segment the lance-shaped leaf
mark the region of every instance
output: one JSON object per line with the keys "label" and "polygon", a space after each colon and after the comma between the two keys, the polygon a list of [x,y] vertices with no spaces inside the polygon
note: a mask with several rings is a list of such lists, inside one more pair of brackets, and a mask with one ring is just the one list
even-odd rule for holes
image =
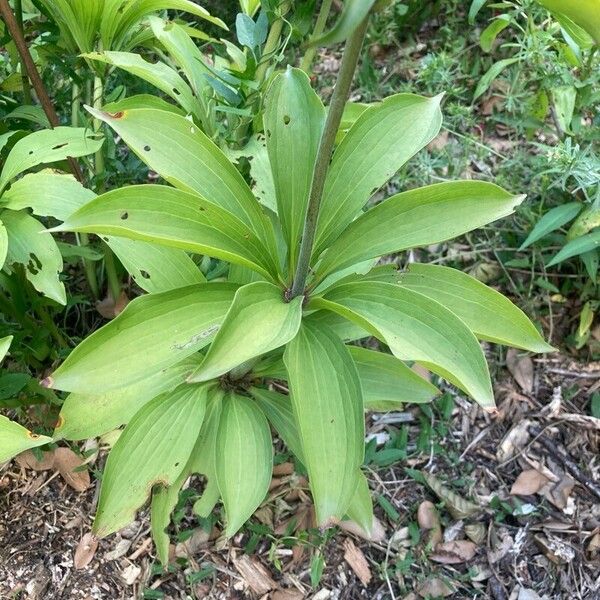
{"label": "lance-shaped leaf", "polygon": [[7,461],[16,455],[28,449],[41,446],[52,441],[52,438],[36,434],[30,431],[17,423],[12,421],[5,417],[0,415],[0,463]]}
{"label": "lance-shaped leaf", "polygon": [[494,184],[478,181],[457,181],[431,185],[404,192],[392,197],[369,210],[353,222],[325,253],[317,269],[320,278],[331,272],[374,257],[447,240],[487,224],[512,213],[515,207],[522,202],[525,196],[514,196]]}
{"label": "lance-shaped leaf", "polygon": [[266,496],[272,476],[272,442],[268,423],[263,413],[250,398],[230,394],[224,398],[216,441],[216,478],[228,520],[225,531],[226,538],[233,536],[259,506]]}
{"label": "lance-shaped leaf", "polygon": [[536,224],[525,241],[519,249],[523,250],[546,235],[558,229],[575,218],[581,211],[583,207],[582,203],[576,202],[573,202],[555,207],[543,215]]}
{"label": "lance-shaped leaf", "polygon": [[46,382],[49,387],[86,394],[99,394],[124,387],[151,376],[158,370],[174,365],[201,349],[209,343],[218,329],[234,297],[236,285],[222,283],[207,283],[140,297],[132,301],[118,317],[88,337],[76,348]]}
{"label": "lance-shaped leaf", "polygon": [[361,113],[344,138],[335,152],[327,176],[322,204],[319,215],[316,248],[316,256],[335,240],[354,219],[373,193],[381,187],[415,154],[434,138],[439,131],[442,120],[440,106],[441,96],[430,98],[407,93],[390,96],[381,102],[371,106]]}
{"label": "lance-shaped leaf", "polygon": [[7,257],[8,251],[8,233],[4,225],[0,220],[0,270],[4,265]]}
{"label": "lance-shaped leaf", "polygon": [[41,216],[51,216],[64,221],[69,215],[94,198],[96,194],[82,185],[71,175],[60,173],[46,169],[36,173],[28,174],[13,183],[7,191],[1,197],[0,204],[13,210],[20,210],[26,208],[31,208],[34,214]]}
{"label": "lance-shaped leaf", "polygon": [[107,244],[115,254],[140,288],[149,293],[156,293],[200,283],[206,282],[206,279],[194,261],[183,250],[158,245],[142,241],[116,237],[110,237],[105,240]]}
{"label": "lance-shaped leaf", "polygon": [[364,474],[361,470],[359,473],[357,489],[350,505],[347,511],[347,516],[364,530],[368,535],[372,534],[374,518],[372,499],[367,480]]}
{"label": "lance-shaped leaf", "polygon": [[594,39],[596,44],[600,45],[600,5],[598,0],[579,0],[575,1],[569,0],[539,0],[537,1],[549,10],[559,18],[565,17],[589,33]]}
{"label": "lance-shaped leaf", "polygon": [[388,345],[395,356],[402,360],[414,360],[453,383],[469,394],[485,408],[493,408],[494,402],[489,373],[485,357],[475,336],[459,317],[437,302],[419,293],[387,283],[369,281],[345,284],[335,288],[322,299],[314,299],[314,307],[327,308],[356,322]]}
{"label": "lance-shaped leaf", "polygon": [[0,338],[0,365],[7,354],[13,339],[13,335],[11,335]]}
{"label": "lance-shaped leaf", "polygon": [[189,85],[185,81],[174,69],[161,61],[153,62],[148,61],[138,54],[127,52],[104,51],[106,52],[94,52],[82,55],[87,59],[104,63],[117,67],[140,78],[156,87],[172,98],[188,113],[200,116],[201,112],[201,107]]}
{"label": "lance-shaped leaf", "polygon": [[119,530],[134,520],[137,509],[147,500],[154,484],[170,485],[174,483],[186,465],[199,434],[206,408],[207,386],[184,384],[172,392],[165,393],[145,405],[128,424],[109,455],[103,476],[98,508],[93,527],[95,534],[102,537]]}
{"label": "lance-shaped leaf", "polygon": [[157,370],[146,378],[131,385],[101,394],[88,394],[72,393],[67,396],[61,408],[56,428],[53,435],[54,439],[82,440],[100,436],[125,424],[146,404],[158,395],[174,389],[181,384],[198,365],[201,359],[201,355],[194,355],[171,367]]}
{"label": "lance-shaped leaf", "polygon": [[321,527],[330,526],[345,515],[358,485],[358,472],[363,460],[364,446],[364,425],[362,391],[357,371],[349,351],[335,334],[323,326],[305,322],[301,327],[297,336],[288,344],[284,355],[295,419],[297,424],[317,515],[317,521]]}
{"label": "lance-shaped leaf", "polygon": [[232,213],[247,225],[267,244],[274,244],[272,227],[242,176],[218,147],[189,120],[176,114],[154,109],[133,109],[112,114],[87,107],[93,116],[107,123],[144,162],[171,184],[185,191],[196,193]]}
{"label": "lance-shaped leaf", "polygon": [[223,322],[201,366],[191,376],[189,381],[206,381],[216,378],[247,361],[284,345],[294,337],[299,330],[302,314],[302,297],[298,297],[289,302],[285,302],[281,289],[267,282],[254,282],[239,289]]}
{"label": "lance-shaped leaf", "polygon": [[202,254],[245,265],[269,277],[275,273],[277,268],[271,255],[252,229],[226,210],[194,194],[161,185],[138,185],[113,190],[102,195],[88,203],[66,219],[64,223],[51,231],[76,231],[119,236],[151,242]]}
{"label": "lance-shaped leaf", "polygon": [[474,278],[455,269],[441,266],[412,263],[407,272],[400,275],[399,281],[402,286],[420,293],[440,303],[460,318],[475,334],[478,338],[535,352],[550,352],[555,350],[545,342],[539,332],[525,314],[506,297]]}
{"label": "lance-shaped leaf", "polygon": [[66,304],[66,294],[64,286],[58,277],[63,266],[61,253],[51,236],[41,234],[46,231],[41,223],[24,211],[3,211],[2,216],[3,223],[7,233],[8,244],[6,262],[9,266],[16,263],[24,266],[26,277],[39,292],[61,304]]}
{"label": "lance-shaped leaf", "polygon": [[578,256],[600,247],[600,228],[586,235],[574,239],[570,241],[548,262],[546,266],[550,267],[555,265],[574,256]]}
{"label": "lance-shaped leaf", "polygon": [[[206,476],[210,475],[201,499],[196,503],[201,502],[211,493],[211,489],[216,490],[216,497],[210,511],[218,499],[218,489],[214,474],[214,443],[220,415],[222,393],[215,390],[209,390],[204,419],[198,438],[185,467],[175,482],[170,486],[160,485],[153,488],[151,507],[151,521],[152,535],[160,561],[165,567],[168,563],[169,555],[169,536],[166,530],[171,520],[171,514],[176,507],[181,489],[189,477],[195,473],[200,473]],[[212,468],[206,467],[209,457]],[[207,440],[211,440],[211,445],[207,447]]]}
{"label": "lance-shaped leaf", "polygon": [[278,75],[271,84],[267,94],[264,118],[268,153],[275,186],[278,213],[288,248],[290,269],[293,273],[306,213],[316,157],[325,119],[325,110],[320,99],[311,86],[308,76],[301,70],[288,67],[287,71]]}
{"label": "lance-shaped leaf", "polygon": [[6,160],[0,176],[0,193],[7,185],[11,179],[30,168],[40,164],[60,161],[68,157],[79,157],[94,153],[101,147],[103,140],[96,139],[91,131],[85,128],[57,127],[53,129],[34,132],[19,140],[12,148]]}
{"label": "lance-shaped leaf", "polygon": [[166,111],[185,116],[185,112],[180,107],[166,101],[159,97],[148,94],[138,94],[123,98],[104,105],[103,108],[106,112],[113,113],[134,109],[149,108]]}
{"label": "lance-shaped leaf", "polygon": [[326,46],[341,42],[347,39],[366,17],[373,6],[376,0],[346,0],[343,5],[342,13],[333,28],[324,34],[310,41],[310,45],[319,45]]}
{"label": "lance-shaped leaf", "polygon": [[382,411],[398,410],[404,403],[427,403],[439,394],[439,390],[433,385],[421,377],[397,358],[391,355],[358,347],[349,347],[350,353],[356,365],[363,392],[365,410]]}

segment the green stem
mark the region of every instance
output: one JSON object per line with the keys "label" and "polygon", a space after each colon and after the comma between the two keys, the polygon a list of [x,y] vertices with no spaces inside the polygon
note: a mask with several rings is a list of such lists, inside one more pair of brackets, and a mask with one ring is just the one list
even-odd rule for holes
{"label": "green stem", "polygon": [[50,333],[59,346],[64,349],[69,348],[69,345],[60,332],[55,323],[46,310],[44,306],[38,305],[35,309],[35,311],[38,315],[46,328]]}
{"label": "green stem", "polygon": [[291,291],[289,295],[290,299],[304,294],[316,232],[319,210],[323,194],[324,186],[333,150],[336,137],[357,65],[367,28],[368,18],[367,16],[348,39],[345,47],[338,77],[331,100],[315,163],[315,167],[304,226],[297,266]]}
{"label": "green stem", "polygon": [[289,8],[289,1],[286,1],[281,4],[280,11],[280,16],[272,23],[263,51],[260,64],[258,66],[256,72],[256,79],[260,85],[262,84],[266,75],[268,67],[271,62],[271,58],[278,49],[283,28],[284,22],[283,16]]}
{"label": "green stem", "polygon": [[[315,39],[321,36],[323,32],[332,6],[333,0],[323,0],[315,25],[311,39]],[[317,49],[317,45],[311,45],[306,51],[301,62],[300,68],[308,74],[310,74],[312,63],[316,54]]]}
{"label": "green stem", "polygon": [[[21,70],[21,75],[23,98],[23,103],[26,105],[32,105],[33,103],[31,88],[26,66],[23,60],[20,60]],[[22,33],[24,32],[23,21],[22,0],[14,0],[14,4],[15,18],[19,28]]]}
{"label": "green stem", "polygon": [[116,305],[121,292],[121,284],[119,279],[117,273],[114,255],[108,246],[104,245],[104,256],[109,292]]}

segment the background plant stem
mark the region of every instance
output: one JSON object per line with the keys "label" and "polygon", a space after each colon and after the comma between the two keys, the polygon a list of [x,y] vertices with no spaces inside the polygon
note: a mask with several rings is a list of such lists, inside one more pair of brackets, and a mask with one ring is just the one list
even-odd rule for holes
{"label": "background plant stem", "polygon": [[[323,0],[315,25],[311,39],[318,38],[323,32],[334,0]],[[300,68],[308,74],[310,74],[313,61],[318,47],[314,45],[308,48],[305,53],[301,62]]]}
{"label": "background plant stem", "polygon": [[304,294],[314,242],[320,205],[335,141],[358,61],[368,23],[367,16],[347,40],[337,80],[331,100],[317,155],[300,249],[297,266],[290,295],[290,299]]}
{"label": "background plant stem", "polygon": [[[31,88],[27,72],[26,66],[23,60],[20,60],[21,66],[21,78],[22,84],[23,102],[25,105],[29,105],[33,104],[33,100],[31,92]],[[20,30],[24,37],[24,35],[22,5],[22,0],[14,0],[15,17]]]}
{"label": "background plant stem", "polygon": [[[271,63],[270,58],[278,49],[283,28],[284,22],[283,16],[281,16],[272,23],[262,54],[260,63],[257,68],[256,73],[256,79],[260,85],[262,84],[265,78],[269,64]],[[289,1],[284,1],[280,7],[280,14],[284,15],[289,8]]]}

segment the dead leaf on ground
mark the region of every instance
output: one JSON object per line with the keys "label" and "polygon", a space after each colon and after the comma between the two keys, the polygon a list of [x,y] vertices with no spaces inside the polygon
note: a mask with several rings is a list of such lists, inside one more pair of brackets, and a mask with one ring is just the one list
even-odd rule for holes
{"label": "dead leaf on ground", "polygon": [[473,523],[465,525],[465,533],[469,539],[478,545],[482,544],[484,542],[486,535],[486,527],[481,523]]}
{"label": "dead leaf on ground", "polygon": [[575,485],[575,480],[568,475],[564,475],[559,482],[552,486],[547,486],[543,491],[544,497],[556,507],[562,510],[566,508],[569,502],[570,496]]}
{"label": "dead leaf on ground", "polygon": [[434,561],[444,564],[458,564],[470,561],[474,556],[477,550],[477,546],[474,542],[467,540],[458,540],[454,541],[441,543],[436,546],[434,551],[429,558]]}
{"label": "dead leaf on ground", "polygon": [[501,442],[496,453],[496,458],[500,463],[504,463],[514,456],[524,448],[530,439],[530,434],[528,429],[531,424],[530,420],[524,419],[510,429]]}
{"label": "dead leaf on ground", "polygon": [[518,593],[517,600],[541,600],[540,596],[533,590],[528,588],[522,588],[521,586]]}
{"label": "dead leaf on ground", "polygon": [[274,591],[271,597],[271,600],[303,600],[305,596],[303,593],[297,590],[289,589],[285,589],[279,590]]}
{"label": "dead leaf on ground", "polygon": [[428,151],[440,151],[445,148],[448,142],[449,134],[448,130],[442,130],[427,146]]}
{"label": "dead leaf on ground", "polygon": [[513,484],[510,491],[510,495],[532,495],[538,493],[543,487],[549,483],[549,479],[535,469],[529,469],[521,472]]}
{"label": "dead leaf on ground", "polygon": [[507,352],[506,359],[506,364],[509,371],[524,392],[528,394],[531,394],[533,390],[534,376],[534,366],[531,357],[514,348],[510,348]]}
{"label": "dead leaf on ground", "polygon": [[68,485],[78,492],[82,492],[88,489],[91,485],[89,472],[86,467],[80,470],[75,470],[83,465],[84,461],[71,450],[65,447],[61,447],[54,450],[54,468],[60,473],[62,477]]}
{"label": "dead leaf on ground", "polygon": [[212,534],[199,526],[188,539],[183,542],[178,543],[175,548],[175,556],[182,558],[194,557],[202,548],[206,546]]}
{"label": "dead leaf on ground", "polygon": [[349,538],[344,541],[344,558],[363,585],[366,587],[372,579],[371,571],[368,563],[363,553]]}
{"label": "dead leaf on ground", "polygon": [[338,525],[343,531],[357,536],[368,541],[378,543],[383,543],[386,539],[386,531],[380,520],[374,516],[373,519],[373,525],[371,529],[371,533],[366,532],[362,527],[352,520],[343,520]]}
{"label": "dead leaf on ground", "polygon": [[432,475],[424,472],[421,472],[427,484],[434,492],[445,504],[452,516],[456,519],[462,519],[474,515],[482,510],[481,506],[464,498],[458,494],[443,485],[439,479]]}
{"label": "dead leaf on ground", "polygon": [[121,576],[126,584],[130,586],[134,584],[140,575],[142,570],[141,568],[133,564],[129,564],[121,573]]}
{"label": "dead leaf on ground", "polygon": [[100,315],[107,319],[112,319],[119,315],[129,303],[129,299],[124,291],[122,291],[116,304],[110,294],[108,295],[102,300],[96,303],[96,309]]}
{"label": "dead leaf on ground", "polygon": [[242,555],[240,558],[233,560],[235,567],[249,588],[260,597],[268,593],[272,590],[278,587],[276,583],[272,578],[268,570],[255,558],[248,555]]}
{"label": "dead leaf on ground", "polygon": [[420,503],[417,512],[417,521],[420,528],[427,530],[433,529],[440,526],[440,519],[434,504],[430,501],[427,500]]}
{"label": "dead leaf on ground", "polygon": [[432,577],[427,579],[424,583],[419,586],[418,591],[419,595],[424,598],[448,597],[455,593],[455,589],[448,583],[439,578]]}
{"label": "dead leaf on ground", "polygon": [[54,465],[54,451],[44,452],[43,453],[40,461],[32,451],[32,450],[26,450],[14,458],[20,467],[25,468],[32,469],[36,471],[44,471],[52,469]]}
{"label": "dead leaf on ground", "polygon": [[85,533],[76,548],[74,558],[74,569],[82,569],[89,565],[95,555],[98,545],[98,539],[92,533]]}
{"label": "dead leaf on ground", "polygon": [[548,535],[549,536],[535,535],[534,539],[544,554],[549,560],[558,565],[561,565],[569,563],[575,558],[575,551],[570,545],[564,542],[559,537]]}

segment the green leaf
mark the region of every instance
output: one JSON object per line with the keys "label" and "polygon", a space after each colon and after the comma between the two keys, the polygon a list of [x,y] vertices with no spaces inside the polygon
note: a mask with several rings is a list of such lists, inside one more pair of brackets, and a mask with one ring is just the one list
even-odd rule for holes
{"label": "green leaf", "polygon": [[118,258],[140,288],[149,293],[157,293],[195,284],[206,282],[206,279],[198,267],[185,251],[136,240],[116,237],[109,237],[105,241]]}
{"label": "green leaf", "polygon": [[0,415],[0,463],[7,461],[16,455],[28,449],[41,446],[52,441],[51,438],[33,433],[27,429],[3,416]]}
{"label": "green leaf", "polygon": [[474,278],[457,270],[448,267],[415,263],[408,266],[408,271],[400,275],[400,285],[437,301],[456,315],[481,339],[534,352],[551,352],[555,350],[544,341],[537,329],[525,314],[505,296]]}
{"label": "green leaf", "polygon": [[600,45],[600,3],[596,0],[538,0],[540,4],[559,17],[563,16],[569,19],[589,33],[594,39],[596,43]]}
{"label": "green leaf", "polygon": [[493,44],[497,37],[511,22],[510,15],[502,14],[495,18],[483,31],[480,36],[480,45],[483,50],[488,53],[491,52]]}
{"label": "green leaf", "polygon": [[469,24],[473,25],[475,21],[477,15],[481,9],[485,4],[487,0],[472,0],[469,10],[468,15],[468,20]]}
{"label": "green leaf", "polygon": [[51,235],[45,235],[46,231],[42,224],[24,211],[2,211],[2,219],[8,236],[8,249],[6,259],[7,265],[20,264],[24,266],[25,274],[36,290],[60,304],[66,304],[66,294],[64,286],[58,277],[63,266],[61,253]]}
{"label": "green leaf", "polygon": [[0,338],[0,365],[7,354],[13,339],[13,335],[11,335]]}
{"label": "green leaf", "polygon": [[259,506],[267,494],[272,476],[272,442],[268,423],[264,415],[251,399],[233,394],[229,394],[224,399],[220,419],[216,443],[216,478],[227,517],[227,523],[224,534],[227,538],[234,535]]}
{"label": "green leaf", "polygon": [[324,527],[330,526],[343,517],[350,505],[358,484],[358,473],[363,460],[364,448],[364,423],[362,391],[357,371],[349,351],[335,334],[325,326],[304,322],[297,336],[288,344],[284,356],[284,360],[288,374],[293,409],[301,441],[319,526]]}
{"label": "green leaf", "polygon": [[4,116],[4,119],[10,119],[27,120],[48,129],[52,127],[42,107],[41,106],[27,105],[19,106]]}
{"label": "green leaf", "polygon": [[[218,499],[218,490],[214,474],[214,446],[221,408],[222,392],[218,390],[208,390],[205,415],[199,435],[190,457],[185,467],[175,482],[169,486],[160,485],[154,487],[152,495],[151,512],[151,520],[152,536],[157,549],[157,553],[163,566],[168,565],[170,540],[166,530],[171,520],[171,514],[176,507],[181,489],[189,477],[195,473],[200,473],[206,476],[210,473],[210,477],[201,498],[196,504],[206,501],[207,495],[211,495],[210,489],[216,490],[216,497],[209,513]],[[213,467],[208,467],[209,461]]]}
{"label": "green leaf", "polygon": [[84,340],[52,375],[47,382],[51,388],[88,394],[99,394],[124,387],[151,376],[158,370],[174,365],[206,346],[218,329],[232,301],[237,286],[224,283],[206,283],[141,297],[132,301],[119,316]]}
{"label": "green leaf", "polygon": [[591,206],[587,206],[577,217],[567,232],[567,241],[574,239],[588,233],[600,225],[600,206],[595,206],[593,203]]}
{"label": "green leaf", "polygon": [[83,57],[92,60],[115,66],[144,80],[156,87],[176,101],[185,111],[198,116],[202,116],[201,106],[189,85],[185,81],[175,70],[161,61],[149,62],[138,54],[126,52],[104,51],[106,52],[95,52],[84,54]]}
{"label": "green leaf", "polygon": [[420,246],[425,246],[450,239],[511,214],[516,206],[522,202],[525,196],[514,196],[494,184],[478,181],[452,181],[415,189],[398,194],[372,208],[353,222],[325,253],[317,269],[320,280],[329,273],[368,259]]}
{"label": "green leaf", "polygon": [[424,403],[429,402],[440,393],[436,387],[421,377],[394,356],[358,347],[350,346],[349,350],[356,365],[363,392],[365,410],[379,411],[399,410],[404,403]]}
{"label": "green leaf", "polygon": [[116,101],[107,104],[103,106],[103,110],[110,113],[115,113],[135,109],[154,109],[166,111],[185,116],[185,112],[179,107],[166,101],[159,97],[148,94],[137,94],[137,95],[126,97]]}
{"label": "green leaf", "polygon": [[172,392],[162,394],[144,406],[130,421],[109,455],[103,476],[98,507],[93,527],[94,534],[104,537],[124,527],[134,520],[136,511],[146,501],[154,484],[170,485],[174,483],[186,465],[199,434],[206,410],[207,386],[184,384]]}
{"label": "green leaf", "polygon": [[342,12],[333,28],[324,34],[314,39],[310,39],[310,45],[314,45],[327,46],[341,42],[347,39],[366,17],[373,6],[376,0],[346,0],[343,4]]}
{"label": "green leaf", "polygon": [[294,271],[307,208],[316,157],[325,119],[325,110],[320,99],[311,86],[308,76],[301,70],[288,67],[287,71],[278,75],[273,81],[268,90],[265,102],[264,127],[266,132],[268,153],[275,186],[278,213],[288,248],[290,272]]}
{"label": "green leaf", "polygon": [[572,257],[577,256],[598,248],[600,245],[600,228],[591,233],[577,238],[569,242],[547,263],[546,267],[551,267]]}
{"label": "green leaf", "polygon": [[121,113],[111,114],[87,108],[95,117],[105,122],[115,130],[132,150],[152,169],[177,188],[198,194],[232,213],[247,225],[269,246],[274,244],[272,227],[242,176],[217,146],[187,119],[178,115],[154,109],[132,109]]}
{"label": "green leaf", "polygon": [[202,364],[190,377],[190,381],[206,381],[220,376],[247,361],[284,345],[297,334],[302,316],[302,296],[297,297],[289,302],[284,301],[282,289],[267,282],[255,282],[239,288],[229,310]]}
{"label": "green leaf", "polygon": [[562,131],[570,131],[577,98],[577,89],[573,86],[559,86],[551,89],[552,99],[556,115],[556,119]]}
{"label": "green leaf", "polygon": [[96,197],[95,193],[86,188],[71,175],[59,173],[46,168],[40,172],[28,174],[13,183],[10,187],[0,198],[0,206],[14,210],[20,210],[26,208],[31,208],[34,214],[41,216],[51,216],[59,220],[64,220],[83,205]]}
{"label": "green leaf", "polygon": [[9,182],[19,174],[39,164],[57,162],[69,157],[79,157],[94,153],[101,147],[103,140],[94,139],[94,135],[90,130],[83,128],[57,127],[53,129],[34,132],[19,140],[12,148],[6,160],[0,176],[0,192],[2,192]]}
{"label": "green leaf", "polygon": [[110,191],[96,198],[68,217],[64,223],[51,231],[76,231],[119,236],[163,245],[199,253],[246,266],[271,279],[278,269],[269,251],[248,226],[226,210],[196,195],[166,186],[153,184],[131,186]]}
{"label": "green leaf", "polygon": [[394,355],[401,360],[416,361],[464,390],[486,409],[495,406],[487,364],[479,343],[468,327],[455,315],[439,303],[419,293],[388,283],[368,281],[340,285],[326,294],[325,299],[314,299],[308,308],[327,308],[357,323],[387,344]]}
{"label": "green leaf", "polygon": [[405,163],[436,136],[440,129],[442,118],[440,107],[441,95],[431,98],[409,94],[397,94],[367,108],[358,118],[335,151],[327,176],[317,229],[316,256],[336,239],[353,220],[376,190],[382,187]]}
{"label": "green leaf", "polygon": [[372,499],[367,480],[363,472],[359,472],[358,484],[357,488],[347,512],[347,516],[364,530],[368,535],[372,535],[374,518]]}
{"label": "green leaf", "polygon": [[157,370],[144,379],[133,384],[100,394],[80,393],[70,393],[62,405],[53,439],[82,440],[100,436],[125,424],[147,403],[158,395],[172,390],[184,382],[187,377],[198,365],[201,359],[200,355],[194,355],[171,367]]}
{"label": "green leaf", "polygon": [[486,92],[491,84],[500,74],[505,68],[519,61],[519,58],[508,58],[495,62],[480,78],[474,93],[473,100],[474,101]]}
{"label": "green leaf", "polygon": [[8,234],[4,225],[0,220],[0,270],[4,266],[8,253]]}
{"label": "green leaf", "polygon": [[249,390],[259,406],[288,449],[292,452],[301,463],[305,462],[301,439],[299,435],[290,397],[279,393],[261,388],[254,387]]}
{"label": "green leaf", "polygon": [[523,250],[549,233],[555,231],[576,217],[582,208],[582,204],[578,202],[573,202],[558,206],[545,213],[536,224],[525,241],[518,250]]}

